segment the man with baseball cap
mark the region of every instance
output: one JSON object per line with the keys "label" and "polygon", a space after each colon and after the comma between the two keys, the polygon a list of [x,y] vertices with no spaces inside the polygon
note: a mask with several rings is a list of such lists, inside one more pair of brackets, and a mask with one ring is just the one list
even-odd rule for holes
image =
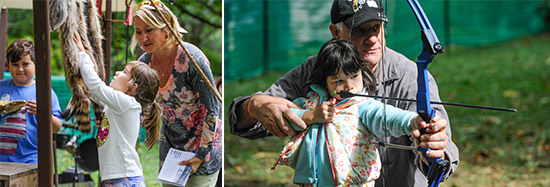
{"label": "man with baseball cap", "polygon": [[[334,0],[330,14],[332,23],[329,28],[334,38],[340,38],[349,40],[356,46],[370,69],[374,72],[377,82],[377,89],[375,95],[380,96],[416,99],[417,85],[416,86],[417,72],[415,63],[393,50],[386,47],[383,24],[389,22],[383,12],[383,6],[379,0]],[[297,106],[291,102],[296,98],[305,96],[309,90],[307,80],[310,75],[309,71],[315,62],[316,56],[311,56],[303,63],[289,72],[263,92],[259,92],[251,96],[245,96],[234,99],[230,106],[229,114],[229,125],[231,133],[242,137],[253,139],[274,135],[283,137],[296,134],[285,120],[290,120],[302,128],[306,128],[305,122],[288,108]],[[419,152],[382,147],[378,147],[383,169],[380,177],[376,182],[376,186],[427,186],[427,166]],[[422,135],[420,147],[429,147],[433,150],[427,152],[427,156],[449,160],[450,166],[443,180],[449,177],[457,168],[459,161],[459,152],[451,137],[451,128],[448,126],[430,134]],[[416,146],[414,142],[415,137],[409,136],[399,136],[401,137],[377,138],[378,141],[395,144]],[[429,73],[430,101],[440,101],[437,85],[433,77]],[[415,103],[390,100],[385,103],[407,110],[416,111]],[[439,105],[432,105],[436,112],[441,118],[448,122],[448,116],[443,106]]]}

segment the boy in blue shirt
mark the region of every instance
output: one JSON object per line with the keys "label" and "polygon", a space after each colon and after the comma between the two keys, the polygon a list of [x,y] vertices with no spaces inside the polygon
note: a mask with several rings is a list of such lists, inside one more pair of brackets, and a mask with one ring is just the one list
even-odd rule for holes
{"label": "boy in blue shirt", "polygon": [[[12,162],[37,164],[38,160],[37,145],[37,124],[36,113],[37,109],[36,100],[36,84],[34,78],[35,73],[34,52],[34,46],[33,42],[25,39],[18,39],[11,43],[8,47],[6,51],[7,68],[13,79],[0,80],[0,100],[13,101],[18,100],[22,100],[26,101],[25,107],[16,112],[6,114],[2,113],[0,119],[0,162]],[[61,128],[60,107],[55,92],[51,89],[52,117],[52,132],[55,133]]]}

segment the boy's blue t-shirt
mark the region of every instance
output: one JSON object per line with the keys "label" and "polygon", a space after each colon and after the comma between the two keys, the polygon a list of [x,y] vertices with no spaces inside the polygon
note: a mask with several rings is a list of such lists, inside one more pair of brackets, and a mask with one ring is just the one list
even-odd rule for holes
{"label": "boy's blue t-shirt", "polygon": [[[35,115],[24,112],[25,113],[20,113],[22,118],[26,119],[24,137],[22,137],[22,134],[14,135],[13,129],[9,129],[6,125],[6,119],[10,117],[10,115],[16,115],[16,113],[8,115],[4,114],[0,117],[0,161],[5,162],[32,163],[36,165],[38,161],[37,154],[37,120]],[[29,86],[16,86],[12,79],[7,79],[5,80],[0,80],[0,100],[23,100],[27,101],[32,99],[36,101],[36,83]],[[52,113],[53,115],[61,120],[59,116],[61,112],[57,96],[53,90],[51,91]],[[16,148],[14,144],[15,139],[17,144]],[[15,147],[15,153],[13,153],[13,148]]]}

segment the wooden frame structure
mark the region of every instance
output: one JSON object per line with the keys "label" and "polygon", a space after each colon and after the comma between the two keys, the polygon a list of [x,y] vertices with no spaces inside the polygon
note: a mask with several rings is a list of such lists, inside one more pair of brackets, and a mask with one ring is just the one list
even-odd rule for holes
{"label": "wooden frame structure", "polygon": [[[54,185],[52,167],[53,158],[51,120],[51,77],[51,70],[50,37],[49,6],[49,0],[33,0],[33,15],[35,52],[36,70],[36,81],[37,93],[43,93],[37,95],[37,132],[38,146],[38,185],[48,187]],[[106,80],[103,81],[108,82],[110,73],[110,59],[111,37],[111,28],[112,22],[111,18],[112,12],[111,8],[112,0],[106,0],[106,17],[104,27],[106,28],[105,53]]]}

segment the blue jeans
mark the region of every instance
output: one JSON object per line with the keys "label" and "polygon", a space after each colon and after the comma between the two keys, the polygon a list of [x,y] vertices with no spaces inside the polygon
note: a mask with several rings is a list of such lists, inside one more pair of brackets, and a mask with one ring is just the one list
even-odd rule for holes
{"label": "blue jeans", "polygon": [[136,176],[134,177],[128,177],[112,179],[104,180],[102,182],[102,186],[107,187],[146,187],[146,185],[145,180],[143,176]]}

